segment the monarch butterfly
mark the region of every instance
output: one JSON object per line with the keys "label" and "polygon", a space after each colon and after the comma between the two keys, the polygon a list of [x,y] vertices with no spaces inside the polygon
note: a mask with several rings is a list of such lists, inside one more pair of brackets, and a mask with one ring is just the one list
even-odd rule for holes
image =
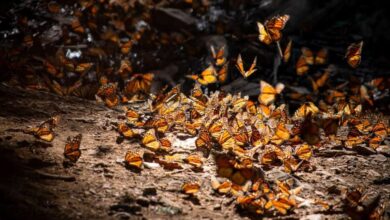
{"label": "monarch butterfly", "polygon": [[201,159],[198,155],[189,155],[188,157],[184,159],[185,162],[195,167],[200,168],[203,164],[202,160]]}
{"label": "monarch butterfly", "polygon": [[259,31],[259,40],[265,44],[269,44],[273,42],[278,41],[281,39],[282,35],[280,31],[284,29],[285,25],[289,19],[289,15],[284,15],[282,16],[276,16],[268,20],[264,23],[264,25],[259,22],[257,22],[258,27]]}
{"label": "monarch butterfly", "polygon": [[214,46],[212,46],[210,47],[212,55],[212,56],[215,62],[216,67],[217,66],[221,66],[225,64],[226,60],[226,58],[224,56],[224,46],[219,49],[218,52],[216,52]]}
{"label": "monarch butterfly", "polygon": [[199,133],[198,137],[195,141],[195,144],[197,149],[206,150],[210,150],[212,146],[212,142],[210,134],[205,130],[207,129],[201,129]]}
{"label": "monarch butterfly", "polygon": [[258,99],[261,104],[268,105],[274,101],[276,97],[276,95],[280,94],[283,90],[285,86],[281,83],[278,83],[275,88],[266,82],[261,80],[260,83],[260,94],[258,97]]}
{"label": "monarch butterfly", "polygon": [[297,75],[301,76],[305,74],[309,71],[309,67],[306,58],[302,55],[301,55],[298,60],[296,64],[296,71]]}
{"label": "monarch butterfly", "polygon": [[283,56],[283,60],[286,64],[288,62],[291,56],[292,40],[289,40],[289,41],[284,51]]}
{"label": "monarch butterfly", "polygon": [[133,130],[128,127],[125,123],[120,123],[118,126],[118,130],[122,136],[124,136],[126,138],[131,138],[135,136],[136,134]]}
{"label": "monarch butterfly", "polygon": [[211,65],[206,69],[199,75],[187,75],[186,77],[190,79],[194,80],[198,82],[202,85],[207,86],[208,84],[212,84],[217,82],[217,76],[215,68]]}
{"label": "monarch butterfly", "polygon": [[236,145],[236,141],[235,140],[232,136],[229,131],[225,129],[225,131],[224,129],[218,139],[218,143],[222,146],[223,149],[228,150],[233,150]]}
{"label": "monarch butterfly", "polygon": [[241,54],[239,54],[237,60],[237,62],[236,66],[239,71],[243,76],[245,78],[246,78],[253,74],[256,70],[257,57],[255,57],[250,67],[247,71],[244,69],[244,65],[241,56]]}
{"label": "monarch butterfly", "polygon": [[158,140],[156,136],[155,131],[154,129],[149,129],[145,134],[142,140],[142,144],[147,148],[153,151],[161,150],[168,151],[171,149],[171,143],[170,141],[166,139],[162,139]]}
{"label": "monarch butterfly", "polygon": [[132,167],[138,168],[142,168],[141,167],[143,163],[143,160],[141,156],[137,153],[136,152],[128,151],[125,156],[125,160],[126,164]]}
{"label": "monarch butterfly", "polygon": [[314,80],[311,77],[309,78],[312,84],[312,87],[314,92],[318,92],[319,89],[325,85],[330,76],[330,72],[329,71],[325,71],[318,79]]}
{"label": "monarch butterfly", "polygon": [[302,145],[297,148],[296,147],[295,154],[299,159],[304,160],[309,160],[312,155],[312,151],[311,147],[307,144],[304,144]]}
{"label": "monarch butterfly", "polygon": [[136,122],[138,121],[140,117],[139,113],[138,113],[135,111],[131,109],[126,109],[126,115],[125,113],[127,120],[128,121],[132,123]]}
{"label": "monarch butterfly", "polygon": [[304,118],[308,116],[309,114],[312,115],[316,115],[319,111],[318,107],[313,103],[311,102],[306,102],[300,106],[296,111],[294,114],[294,117],[297,118]]}
{"label": "monarch butterfly", "polygon": [[217,73],[218,81],[219,83],[223,83],[226,82],[228,75],[228,63],[226,63],[226,64],[222,66],[222,67]]}
{"label": "monarch butterfly", "polygon": [[217,120],[217,118],[216,118],[214,119],[213,119],[208,128],[208,131],[210,135],[214,138],[218,138],[221,134],[223,126],[223,124],[221,120]]}
{"label": "monarch butterfly", "polygon": [[313,53],[309,48],[303,47],[301,50],[302,53],[305,60],[308,65],[322,65],[326,63],[328,55],[328,50],[325,48],[320,49],[316,54],[315,57]]}
{"label": "monarch butterfly", "polygon": [[345,55],[346,60],[347,58],[347,63],[353,68],[357,68],[359,65],[361,61],[361,56],[363,44],[363,41],[362,41],[358,43],[352,43],[349,47],[348,45],[347,51]]}
{"label": "monarch butterfly", "polygon": [[37,127],[35,127],[28,129],[24,131],[25,133],[34,135],[37,138],[50,142],[54,139],[55,135],[53,129],[58,125],[60,118],[60,116],[56,115],[47,120],[43,122]]}
{"label": "monarch butterfly", "polygon": [[374,105],[374,103],[369,94],[368,93],[367,87],[363,85],[360,86],[360,91],[359,89],[360,93],[361,99],[367,102],[368,103],[372,106]]}
{"label": "monarch butterfly", "polygon": [[182,186],[182,191],[186,194],[193,195],[197,193],[200,189],[200,185],[197,183],[184,183]]}
{"label": "monarch butterfly", "polygon": [[154,77],[154,74],[152,73],[148,73],[144,74],[135,74],[125,83],[124,92],[127,95],[132,95],[140,93],[146,93],[146,94],[150,92],[150,88]]}
{"label": "monarch butterfly", "polygon": [[81,155],[80,147],[82,136],[82,134],[78,134],[78,135],[72,138],[70,137],[67,138],[66,144],[64,150],[64,156],[72,162],[76,162],[79,158]]}
{"label": "monarch butterfly", "polygon": [[305,131],[300,135],[302,135],[302,139],[311,145],[314,145],[320,142],[320,133],[318,124],[315,122],[313,122],[311,113],[309,113],[306,117],[301,126],[301,131]]}
{"label": "monarch butterfly", "polygon": [[256,148],[256,147],[260,147],[263,146],[262,137],[258,129],[253,125],[251,125],[251,131],[250,142],[252,146]]}
{"label": "monarch butterfly", "polygon": [[286,141],[290,139],[290,133],[288,129],[286,128],[284,123],[281,122],[277,125],[276,130],[274,135],[271,139],[271,141],[275,144],[279,145]]}

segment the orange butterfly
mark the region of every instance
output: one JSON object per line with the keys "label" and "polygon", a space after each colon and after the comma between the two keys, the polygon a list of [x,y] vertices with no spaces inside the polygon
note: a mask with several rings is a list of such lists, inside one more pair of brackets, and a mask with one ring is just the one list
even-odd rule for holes
{"label": "orange butterfly", "polygon": [[328,50],[325,48],[320,49],[314,57],[313,51],[308,48],[304,47],[301,50],[302,54],[305,59],[306,63],[309,65],[323,65],[326,63],[328,55]]}
{"label": "orange butterfly", "polygon": [[132,95],[140,93],[144,93],[146,94],[150,92],[150,88],[154,77],[154,74],[152,73],[148,73],[144,74],[134,74],[125,84],[124,93],[128,95]]}
{"label": "orange butterfly", "polygon": [[67,138],[66,144],[64,150],[64,154],[65,158],[69,159],[73,163],[77,161],[81,155],[80,147],[82,136],[82,134],[78,134],[78,135],[72,138],[70,137]]}
{"label": "orange butterfly", "polygon": [[54,139],[55,135],[53,129],[58,125],[60,118],[59,116],[54,116],[40,124],[38,127],[34,127],[26,130],[24,131],[25,133],[34,135],[37,138],[50,142]]}
{"label": "orange butterfly", "polygon": [[353,68],[357,68],[361,61],[361,56],[363,44],[363,41],[362,41],[358,43],[352,43],[347,49],[347,53],[346,51],[345,58],[347,59],[347,63]]}
{"label": "orange butterfly", "polygon": [[118,126],[118,130],[121,135],[126,138],[131,138],[135,136],[136,134],[133,130],[128,127],[125,123],[120,123]]}
{"label": "orange butterfly", "polygon": [[215,68],[211,65],[206,69],[199,75],[187,75],[186,77],[190,79],[194,80],[198,82],[202,85],[207,86],[208,84],[212,84],[217,82],[218,79],[217,76]]}
{"label": "orange butterfly", "polygon": [[280,83],[277,84],[275,88],[266,82],[265,81],[261,81],[260,84],[260,94],[258,97],[258,99],[261,104],[268,105],[274,101],[276,97],[276,95],[280,94],[283,90],[284,88],[284,84]]}
{"label": "orange butterfly", "polygon": [[318,124],[314,121],[312,120],[312,116],[310,112],[306,117],[301,126],[301,133],[302,139],[311,145],[314,145],[320,142],[320,133]]}
{"label": "orange butterfly", "polygon": [[307,144],[304,144],[302,145],[297,148],[296,147],[295,154],[299,159],[304,160],[308,160],[310,159],[312,155],[312,151],[311,147]]}
{"label": "orange butterfly", "polygon": [[211,51],[213,58],[215,61],[215,65],[217,66],[221,66],[225,64],[226,60],[226,58],[224,56],[224,47],[222,47],[217,51],[219,52],[216,52],[214,46],[211,46]]}
{"label": "orange butterfly", "polygon": [[315,106],[315,104],[311,102],[306,102],[300,106],[296,111],[294,114],[294,117],[297,118],[306,118],[309,114],[314,116],[315,115],[319,112],[319,110],[317,106]]}
{"label": "orange butterfly", "polygon": [[239,54],[237,59],[237,63],[236,66],[240,73],[246,78],[253,74],[257,69],[255,68],[256,66],[257,61],[257,57],[255,57],[250,67],[247,71],[245,71],[243,62],[241,56],[241,54]]}
{"label": "orange butterfly", "polygon": [[275,133],[271,140],[273,144],[279,145],[286,141],[290,139],[290,133],[288,129],[286,128],[284,123],[280,122],[277,126]]}
{"label": "orange butterfly", "polygon": [[292,40],[289,40],[289,41],[284,51],[283,56],[283,60],[286,64],[288,62],[291,56]]}
{"label": "orange butterfly", "polygon": [[197,149],[203,150],[207,152],[212,148],[212,140],[210,134],[205,130],[207,129],[201,129],[199,133],[198,137],[195,141],[195,145]]}
{"label": "orange butterfly", "polygon": [[258,27],[259,31],[259,40],[265,44],[269,44],[273,42],[279,41],[282,37],[281,30],[283,30],[286,24],[289,19],[289,15],[284,15],[282,16],[276,16],[266,21],[264,25],[259,22],[257,22]]}
{"label": "orange butterfly", "polygon": [[143,163],[143,160],[141,156],[137,153],[136,152],[128,151],[125,156],[125,161],[128,166],[134,167],[140,169]]}
{"label": "orange butterfly", "polygon": [[164,151],[170,151],[171,149],[171,143],[170,141],[166,139],[162,139],[158,140],[156,136],[155,131],[154,129],[149,129],[144,135],[144,136],[142,140],[142,144],[147,148],[153,151],[163,150]]}
{"label": "orange butterfly", "polygon": [[217,73],[218,81],[219,83],[223,83],[226,82],[228,75],[228,63],[226,63]]}
{"label": "orange butterfly", "polygon": [[329,71],[325,71],[318,79],[314,80],[311,77],[309,78],[312,84],[313,90],[314,92],[318,92],[319,89],[325,85],[330,76],[330,72]]}
{"label": "orange butterfly", "polygon": [[182,187],[182,191],[186,194],[192,195],[192,196],[197,193],[200,189],[200,185],[197,183],[184,183]]}
{"label": "orange butterfly", "polygon": [[197,155],[189,155],[188,157],[184,159],[185,162],[197,168],[200,168],[203,164],[203,162],[201,158]]}
{"label": "orange butterfly", "polygon": [[220,136],[219,135],[218,141],[219,145],[225,150],[233,150],[236,146],[236,142],[234,138],[232,136],[228,130],[223,130]]}
{"label": "orange butterfly", "polygon": [[301,76],[305,74],[309,71],[309,67],[307,61],[303,55],[301,55],[298,60],[296,64],[296,71],[297,75]]}

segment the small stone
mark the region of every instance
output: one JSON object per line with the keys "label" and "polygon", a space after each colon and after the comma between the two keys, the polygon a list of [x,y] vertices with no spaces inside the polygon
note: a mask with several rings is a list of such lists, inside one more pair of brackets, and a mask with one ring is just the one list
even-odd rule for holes
{"label": "small stone", "polygon": [[381,154],[377,154],[375,155],[371,155],[370,158],[374,161],[382,163],[387,161],[387,157]]}

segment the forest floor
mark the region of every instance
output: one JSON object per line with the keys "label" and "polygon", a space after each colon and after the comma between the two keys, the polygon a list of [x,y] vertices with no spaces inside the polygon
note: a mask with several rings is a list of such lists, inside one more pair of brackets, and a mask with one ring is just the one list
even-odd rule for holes
{"label": "forest floor", "polygon": [[[235,207],[234,198],[214,193],[210,185],[210,178],[216,172],[211,159],[207,160],[203,167],[203,172],[196,172],[188,168],[172,171],[166,171],[162,168],[146,168],[139,172],[134,172],[124,166],[124,156],[128,150],[141,148],[138,143],[127,142],[117,143],[118,134],[114,125],[124,113],[120,110],[110,109],[98,103],[73,97],[61,97],[44,92],[22,90],[0,85],[0,168],[2,176],[0,182],[0,212],[4,219],[158,219],[216,219],[257,218],[246,214]],[[366,149],[351,151],[329,145],[316,150],[310,162],[315,169],[308,172],[299,171],[292,175],[284,173],[279,166],[264,172],[266,176],[279,179],[289,175],[303,188],[300,197],[305,199],[292,211],[285,216],[268,217],[278,219],[320,219],[324,217],[333,219],[366,218],[367,216],[349,216],[343,202],[343,191],[357,187],[363,187],[367,198],[362,203],[366,210],[373,210],[379,203],[389,207],[390,185],[389,140],[386,140],[381,152],[377,153]],[[38,124],[59,111],[61,115],[61,122],[55,130],[56,136],[51,144],[38,141],[33,136],[16,131]],[[66,138],[82,132],[81,157],[74,166],[68,167],[63,166],[63,151]],[[183,182],[195,179],[201,181],[201,190],[194,198],[180,192]],[[173,148],[177,151],[185,152],[190,150],[193,139],[187,139],[189,145],[185,142],[173,141]],[[312,201],[323,201],[330,206],[327,210]],[[385,216],[389,216],[389,210],[385,210]]]}

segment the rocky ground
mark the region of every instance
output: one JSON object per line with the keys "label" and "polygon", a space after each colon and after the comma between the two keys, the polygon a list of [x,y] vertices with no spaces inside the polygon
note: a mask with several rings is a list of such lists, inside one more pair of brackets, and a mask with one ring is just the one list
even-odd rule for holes
{"label": "rocky ground", "polygon": [[[140,172],[134,172],[124,166],[124,155],[130,149],[140,149],[139,143],[125,142],[117,143],[118,134],[113,125],[120,119],[123,112],[106,108],[102,104],[71,97],[65,98],[42,92],[13,89],[2,85],[0,100],[0,156],[2,177],[0,181],[0,199],[1,215],[6,219],[128,219],[208,219],[257,218],[243,212],[235,206],[231,197],[214,193],[210,185],[210,177],[216,174],[211,158],[205,163],[203,172],[195,172],[188,167],[179,170],[167,171],[160,167],[145,168]],[[302,199],[296,209],[284,216],[266,217],[278,219],[315,219],[328,218],[335,219],[358,218],[365,219],[364,213],[370,212],[379,205],[385,205],[385,218],[389,217],[390,180],[389,145],[388,139],[377,154],[367,148],[356,151],[348,151],[332,146],[325,146],[317,150],[310,162],[314,168],[306,172],[297,172],[293,175],[286,174],[277,167],[264,172],[266,176],[274,179],[293,178],[303,189],[300,195]],[[32,136],[17,131],[40,123],[56,112],[61,114],[61,122],[55,131],[56,136],[53,142],[49,144],[39,141]],[[81,157],[74,166],[64,167],[63,151],[66,138],[82,132]],[[366,197],[361,203],[366,211],[357,215],[345,208],[344,198],[345,190],[363,186]],[[181,192],[182,183],[195,179],[201,183],[201,191],[194,197],[189,197]],[[175,151],[188,152],[191,147],[191,138],[185,142],[173,142]],[[319,201],[323,201],[327,205],[321,206]]]}

